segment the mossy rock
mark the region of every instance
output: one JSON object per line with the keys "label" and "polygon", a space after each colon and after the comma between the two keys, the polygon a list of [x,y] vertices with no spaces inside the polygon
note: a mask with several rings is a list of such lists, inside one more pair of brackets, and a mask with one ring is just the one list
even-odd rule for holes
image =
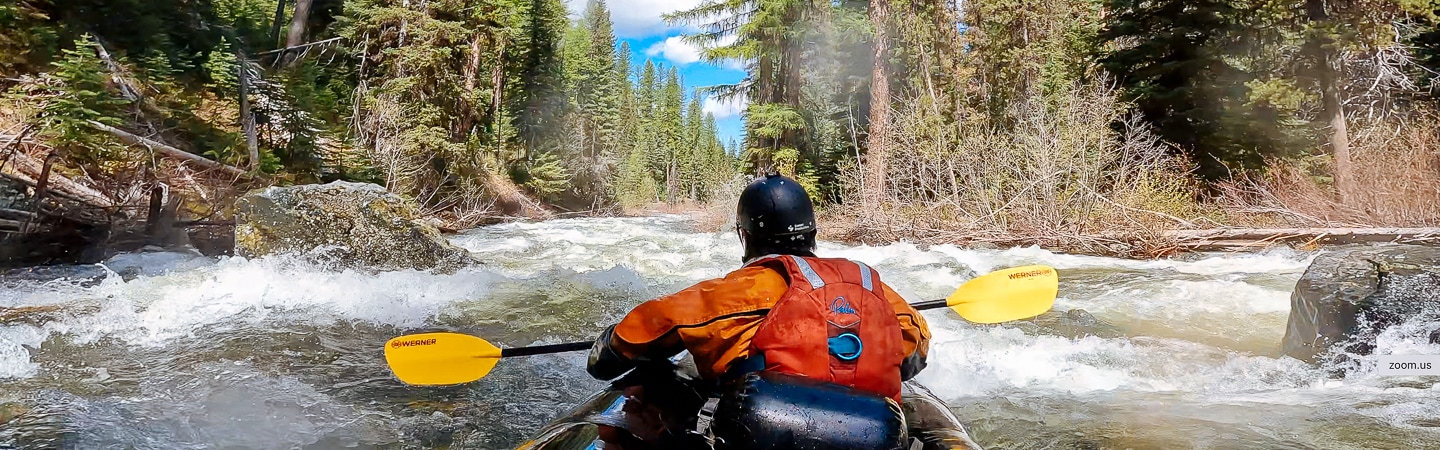
{"label": "mossy rock", "polygon": [[279,254],[291,254],[383,270],[410,269],[450,272],[478,262],[469,252],[447,242],[435,227],[423,221],[417,205],[409,199],[390,193],[378,185],[337,181],[328,184],[265,188],[248,193],[237,202],[235,242],[237,255],[251,258]]}

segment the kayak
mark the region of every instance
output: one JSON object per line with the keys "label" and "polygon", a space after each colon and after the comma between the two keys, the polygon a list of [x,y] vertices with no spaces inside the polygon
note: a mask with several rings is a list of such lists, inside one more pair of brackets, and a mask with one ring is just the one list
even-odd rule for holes
{"label": "kayak", "polygon": [[[704,385],[693,372],[693,367],[661,363],[632,370],[567,413],[544,427],[530,440],[520,445],[517,450],[658,449],[710,448],[712,443],[693,431],[701,409],[716,404],[700,393]],[[813,423],[771,434],[783,437],[787,444],[736,444],[735,448],[875,448],[876,444],[856,443],[882,434],[896,438],[884,442],[904,442],[880,446],[908,450],[980,450],[960,422],[932,392],[914,381],[904,382],[898,410],[890,418],[883,412],[866,416],[864,402],[887,404],[892,411],[896,402],[876,397],[848,400],[841,388],[765,388],[764,381],[756,380],[763,386],[750,391],[751,403],[762,402],[772,392],[808,391],[801,394],[777,394],[808,399],[789,402],[779,408],[786,410],[776,413],[774,405],[766,405],[771,410],[750,415],[767,415],[780,422],[827,420],[843,426],[817,426]],[[755,424],[752,416],[723,420],[727,407],[722,404],[715,413],[715,436],[723,422],[747,429],[769,427]],[[795,438],[796,434],[813,434],[808,440]],[[731,409],[730,415],[745,415]],[[850,443],[826,442],[831,439]]]}

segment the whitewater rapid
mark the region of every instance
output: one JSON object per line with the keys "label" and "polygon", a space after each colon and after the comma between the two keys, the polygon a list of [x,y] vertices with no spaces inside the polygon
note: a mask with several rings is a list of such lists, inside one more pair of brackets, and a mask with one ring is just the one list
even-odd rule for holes
{"label": "whitewater rapid", "polygon": [[[469,386],[412,389],[392,380],[380,357],[384,340],[410,331],[444,329],[476,334],[504,347],[587,340],[639,302],[734,270],[741,253],[732,231],[693,231],[682,216],[579,219],[486,226],[451,238],[487,264],[448,275],[409,270],[374,273],[288,257],[210,258],[180,253],[126,254],[105,262],[99,276],[64,279],[0,279],[0,308],[58,307],[41,318],[0,323],[0,422],[7,408],[24,412],[0,426],[0,447],[39,448],[62,441],[80,448],[334,448],[411,446],[424,438],[429,416],[438,411],[454,419],[447,435],[456,448],[510,448],[603,385],[586,377],[581,353],[504,360],[494,374]],[[1037,248],[970,250],[947,246],[821,244],[818,254],[856,259],[876,268],[884,280],[912,302],[943,297],[974,275],[1025,264],[1050,264],[1062,274],[1057,310],[1083,309],[1118,329],[1123,337],[1063,336],[1008,325],[984,326],[966,323],[948,310],[925,312],[933,335],[929,367],[917,378],[948,402],[983,446],[1002,448],[1440,448],[1440,378],[1376,376],[1371,365],[1341,378],[1279,354],[1293,285],[1315,254],[1281,250],[1255,254],[1195,255],[1176,260],[1138,261],[1057,254]],[[1380,349],[1440,355],[1440,347],[1420,339],[1434,324],[1410,321],[1381,336]]]}

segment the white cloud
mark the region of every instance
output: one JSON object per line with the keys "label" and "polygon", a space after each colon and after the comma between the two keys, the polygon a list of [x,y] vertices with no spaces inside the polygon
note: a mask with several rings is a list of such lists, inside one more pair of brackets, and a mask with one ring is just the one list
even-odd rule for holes
{"label": "white cloud", "polygon": [[748,62],[743,60],[735,59],[726,59],[721,62],[721,67],[731,70],[745,71],[748,70]]}
{"label": "white cloud", "polygon": [[745,110],[748,105],[748,98],[742,94],[733,96],[726,100],[722,100],[713,95],[707,97],[703,100],[702,105],[703,111],[712,115],[718,120],[740,115]]}
{"label": "white cloud", "polygon": [[[650,57],[661,56],[677,66],[682,66],[699,61],[702,57],[702,48],[688,42],[681,36],[674,36],[654,44],[644,52]],[[747,71],[747,62],[736,59],[723,59],[717,65],[725,69]],[[739,37],[731,35],[725,37],[713,44],[717,46],[724,46],[733,44]]]}
{"label": "white cloud", "polygon": [[700,48],[685,41],[684,37],[678,36],[672,36],[661,42],[657,42],[645,51],[648,56],[661,56],[673,63],[682,66],[699,61],[701,57],[700,52]]}
{"label": "white cloud", "polygon": [[[626,38],[642,38],[666,33],[672,30],[689,30],[693,27],[684,24],[670,25],[665,22],[662,16],[671,12],[691,9],[700,4],[702,0],[610,0],[605,3],[611,12],[612,20],[617,37]],[[585,8],[588,0],[568,0],[567,3],[572,13],[579,15]]]}

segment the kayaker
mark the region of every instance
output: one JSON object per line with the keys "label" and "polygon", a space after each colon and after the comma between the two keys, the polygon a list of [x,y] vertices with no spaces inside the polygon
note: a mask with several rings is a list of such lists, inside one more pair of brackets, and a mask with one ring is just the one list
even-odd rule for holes
{"label": "kayaker", "polygon": [[702,378],[717,382],[758,371],[776,372],[816,379],[899,400],[902,380],[909,380],[925,367],[930,333],[922,316],[881,280],[877,272],[861,263],[845,259],[816,257],[816,218],[810,197],[798,183],[784,176],[772,175],[757,179],[745,188],[738,201],[736,230],[744,249],[743,266],[723,277],[705,281],[671,295],[642,303],[598,337],[590,353],[587,369],[592,376],[604,380],[613,379],[645,361],[662,361],[688,349]]}

